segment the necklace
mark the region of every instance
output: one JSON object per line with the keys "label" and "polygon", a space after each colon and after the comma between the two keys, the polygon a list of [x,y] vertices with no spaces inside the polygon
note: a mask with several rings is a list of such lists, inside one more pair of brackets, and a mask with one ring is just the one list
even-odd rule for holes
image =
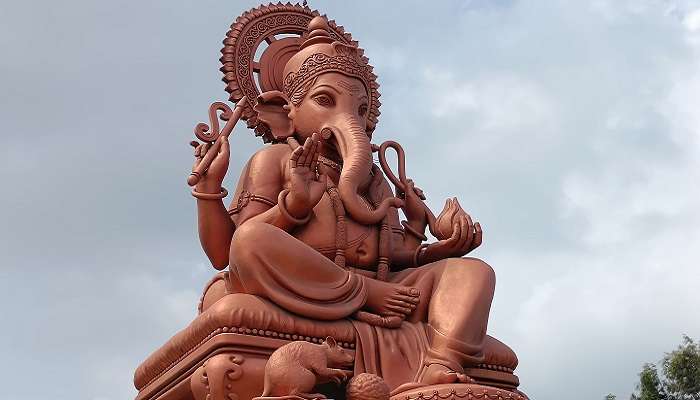
{"label": "necklace", "polygon": [[340,173],[342,169],[342,164],[339,163],[319,154],[318,157],[318,161],[335,170]]}

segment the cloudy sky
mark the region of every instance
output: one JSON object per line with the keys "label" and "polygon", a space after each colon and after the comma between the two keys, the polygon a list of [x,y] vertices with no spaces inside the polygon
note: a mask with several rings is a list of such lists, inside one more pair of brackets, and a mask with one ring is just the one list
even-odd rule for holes
{"label": "cloudy sky", "polygon": [[[601,399],[609,392],[628,399],[642,363],[655,361],[681,341],[681,334],[700,337],[700,183],[700,2],[666,0],[339,2],[313,0],[311,6],[329,14],[355,35],[376,67],[382,87],[382,114],[375,138],[400,140],[407,152],[409,173],[426,192],[438,212],[445,197],[454,196],[485,226],[485,244],[474,253],[495,267],[499,279],[489,331],[519,352],[522,387],[533,399]],[[0,9],[0,133],[1,137],[0,178],[4,185],[0,202],[0,372],[3,399],[118,400],[135,397],[131,376],[138,363],[193,318],[201,288],[213,272],[198,245],[194,202],[185,183],[191,162],[192,126],[205,118],[210,101],[226,99],[218,70],[220,43],[232,20],[256,1],[100,1],[7,1]],[[226,184],[231,189],[247,157],[263,145],[241,126],[232,139],[232,164]]]}

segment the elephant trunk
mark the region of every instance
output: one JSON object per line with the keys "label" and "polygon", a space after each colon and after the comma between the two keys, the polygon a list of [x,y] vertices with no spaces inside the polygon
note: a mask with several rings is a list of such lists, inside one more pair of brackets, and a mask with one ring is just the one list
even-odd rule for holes
{"label": "elephant trunk", "polygon": [[339,117],[337,125],[330,127],[338,144],[338,150],[343,160],[343,165],[339,179],[338,190],[346,211],[358,222],[367,225],[379,223],[387,214],[389,207],[401,207],[402,201],[396,198],[386,198],[373,210],[367,206],[361,197],[360,191],[365,184],[369,182],[372,166],[372,152],[369,138],[353,116],[345,114]]}

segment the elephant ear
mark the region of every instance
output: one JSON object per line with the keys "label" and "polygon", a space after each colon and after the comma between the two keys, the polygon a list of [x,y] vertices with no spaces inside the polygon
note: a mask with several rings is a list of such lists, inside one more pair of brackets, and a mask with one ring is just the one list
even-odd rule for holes
{"label": "elephant ear", "polygon": [[272,90],[263,93],[257,97],[257,104],[253,107],[257,113],[259,122],[263,124],[270,132],[276,142],[284,141],[288,137],[292,135],[294,130],[292,121],[289,117],[288,107],[289,101],[285,94],[277,90]]}

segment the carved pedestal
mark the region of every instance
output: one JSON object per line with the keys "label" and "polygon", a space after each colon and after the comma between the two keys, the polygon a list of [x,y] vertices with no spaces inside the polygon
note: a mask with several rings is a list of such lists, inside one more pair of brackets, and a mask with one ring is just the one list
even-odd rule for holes
{"label": "carved pedestal", "polygon": [[[290,342],[300,340],[318,344],[328,336],[334,337],[345,350],[354,355],[355,343],[355,332],[349,320],[329,321],[312,321],[293,315],[255,296],[240,294],[228,294],[213,302],[205,296],[201,314],[186,328],[177,334],[155,352],[137,368],[134,381],[139,392],[135,400],[249,400],[262,394],[264,379],[264,369],[268,359],[274,351]],[[515,396],[518,380],[511,370],[501,366],[487,364],[465,371],[484,385],[455,385],[439,389],[437,396],[443,399],[450,396],[468,399],[507,400],[521,400]],[[420,400],[420,392],[425,396],[433,396],[434,388],[423,388],[405,392],[391,400]],[[316,389],[334,399],[344,399],[343,389],[331,384]],[[488,390],[489,398],[483,395],[484,388]]]}
{"label": "carved pedestal", "polygon": [[176,363],[170,368],[147,384],[139,392],[135,400],[248,400],[260,395],[263,390],[265,364],[272,352],[289,341],[285,340],[234,333],[222,333],[216,335]]}
{"label": "carved pedestal", "polygon": [[250,357],[246,359],[243,355],[229,352],[224,352],[213,356],[196,369],[190,380],[190,385],[194,400],[237,400],[241,398],[249,398],[258,395],[262,390],[261,379],[264,369],[266,358]]}

